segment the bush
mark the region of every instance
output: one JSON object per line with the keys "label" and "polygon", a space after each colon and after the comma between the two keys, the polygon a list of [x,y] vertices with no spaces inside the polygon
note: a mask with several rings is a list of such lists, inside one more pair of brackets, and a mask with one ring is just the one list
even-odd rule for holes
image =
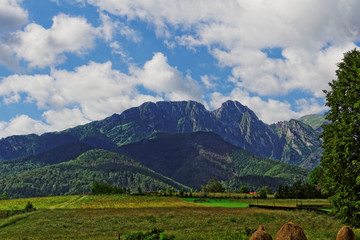
{"label": "bush", "polygon": [[266,187],[264,187],[260,189],[259,194],[259,198],[262,199],[266,199],[267,197],[267,191]]}
{"label": "bush", "polygon": [[167,235],[163,233],[164,231],[164,230],[156,228],[153,228],[151,231],[147,232],[139,232],[128,234],[126,234],[124,240],[140,240],[138,239],[147,240],[155,240],[159,239],[166,240],[170,240],[175,239],[175,236],[171,235]]}
{"label": "bush", "polygon": [[27,205],[26,205],[24,210],[26,211],[24,212],[29,212],[37,210],[36,209],[30,201],[28,201]]}

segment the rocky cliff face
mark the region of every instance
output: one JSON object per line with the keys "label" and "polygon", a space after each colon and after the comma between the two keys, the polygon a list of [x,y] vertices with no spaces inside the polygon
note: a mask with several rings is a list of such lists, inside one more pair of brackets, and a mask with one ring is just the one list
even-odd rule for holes
{"label": "rocky cliff face", "polygon": [[10,159],[45,151],[52,147],[72,141],[77,141],[86,143],[96,147],[115,149],[114,146],[120,146],[139,141],[157,132],[172,133],[189,133],[202,131],[209,132],[214,132],[233,145],[243,148],[259,156],[274,159],[295,165],[300,165],[308,159],[304,166],[312,166],[312,162],[319,159],[309,160],[309,156],[318,156],[313,154],[319,147],[321,143],[318,139],[318,133],[309,126],[294,119],[288,122],[280,122],[271,126],[264,123],[250,109],[235,101],[226,101],[220,108],[209,112],[202,104],[192,101],[182,101],[180,102],[169,102],[145,103],[138,107],[129,109],[120,114],[115,114],[101,121],[97,121],[57,133],[50,133],[40,136],[32,135],[17,137],[15,145],[12,137],[0,140],[0,160]]}
{"label": "rocky cliff face", "polygon": [[[280,161],[288,163],[294,165],[302,165],[309,157],[311,155],[319,149],[321,145],[321,141],[319,138],[319,132],[315,130],[308,125],[299,121],[295,120],[290,120],[276,123],[271,125],[272,129],[276,132],[280,140],[282,151],[282,155]],[[308,163],[306,168],[312,168]]]}

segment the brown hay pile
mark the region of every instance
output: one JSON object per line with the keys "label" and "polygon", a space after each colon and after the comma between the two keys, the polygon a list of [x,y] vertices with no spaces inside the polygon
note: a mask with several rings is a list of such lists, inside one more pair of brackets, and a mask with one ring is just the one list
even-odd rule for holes
{"label": "brown hay pile", "polygon": [[285,224],[281,227],[281,229],[277,232],[276,236],[276,240],[307,240],[307,239],[303,230],[300,226],[294,223],[290,222]]}
{"label": "brown hay pile", "polygon": [[266,232],[265,227],[263,225],[259,225],[259,226],[256,232],[255,231],[249,239],[250,240],[273,240],[270,234]]}
{"label": "brown hay pile", "polygon": [[337,240],[353,240],[355,239],[355,235],[353,230],[349,226],[346,226],[342,227],[339,231],[337,235]]}

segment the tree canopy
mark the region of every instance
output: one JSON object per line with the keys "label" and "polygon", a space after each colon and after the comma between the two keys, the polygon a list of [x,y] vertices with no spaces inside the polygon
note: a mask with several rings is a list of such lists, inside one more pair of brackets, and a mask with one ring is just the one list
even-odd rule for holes
{"label": "tree canopy", "polygon": [[323,127],[324,131],[321,135],[323,142],[324,153],[321,159],[321,164],[324,170],[323,183],[323,187],[330,195],[330,201],[337,216],[341,217],[345,223],[358,227],[360,226],[360,161],[359,157],[360,147],[360,142],[359,138],[360,130],[360,52],[355,49],[344,54],[344,58],[338,65],[336,72],[337,79],[329,83],[331,90],[323,92],[326,94],[326,105],[330,108],[326,115],[326,119],[331,122]]}
{"label": "tree canopy", "polygon": [[225,189],[221,183],[217,181],[215,177],[214,177],[210,180],[209,180],[206,186],[202,186],[203,191],[206,192],[225,192]]}

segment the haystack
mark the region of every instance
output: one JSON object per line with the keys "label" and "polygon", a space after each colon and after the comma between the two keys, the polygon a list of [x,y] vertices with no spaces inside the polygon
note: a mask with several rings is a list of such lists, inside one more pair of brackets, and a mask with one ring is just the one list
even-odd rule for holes
{"label": "haystack", "polygon": [[276,236],[276,240],[307,240],[306,236],[302,228],[298,225],[294,223],[290,222],[285,224],[281,227],[281,229],[277,232]]}
{"label": "haystack", "polygon": [[265,227],[263,225],[259,225],[259,226],[256,232],[255,231],[249,239],[250,240],[273,240],[270,234],[266,232]]}
{"label": "haystack", "polygon": [[337,240],[353,240],[355,239],[355,235],[353,229],[348,226],[343,226],[339,231],[337,235]]}

